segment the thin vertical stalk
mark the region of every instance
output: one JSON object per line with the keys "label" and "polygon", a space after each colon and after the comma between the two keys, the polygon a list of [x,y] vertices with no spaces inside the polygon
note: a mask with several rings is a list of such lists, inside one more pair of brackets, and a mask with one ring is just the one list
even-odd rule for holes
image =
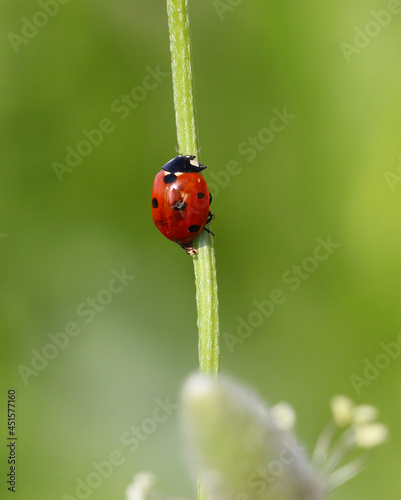
{"label": "thin vertical stalk", "polygon": [[[178,144],[181,154],[197,155],[197,146],[194,99],[189,22],[186,0],[167,0],[167,5],[170,41],[174,101],[177,131]],[[219,369],[219,329],[216,266],[213,244],[213,237],[204,230],[194,243],[199,253],[193,257],[194,264],[198,318],[199,346],[199,363],[201,373],[217,376]]]}
{"label": "thin vertical stalk", "polygon": [[190,37],[188,12],[187,11],[187,0],[167,0],[167,4],[170,44],[172,73],[174,102],[178,143],[179,149],[182,154],[187,154],[196,155],[198,150],[196,134],[194,100]]}
{"label": "thin vertical stalk", "polygon": [[[167,0],[167,6],[170,42],[174,102],[179,152],[183,154],[197,155],[198,149],[196,131],[191,52],[189,21],[186,0]],[[195,276],[199,342],[198,346],[200,371],[204,374],[217,376],[219,369],[219,328],[216,265],[213,244],[213,237],[204,230],[194,243],[199,253],[193,257]],[[208,500],[208,495],[201,480],[198,480],[198,500]]]}

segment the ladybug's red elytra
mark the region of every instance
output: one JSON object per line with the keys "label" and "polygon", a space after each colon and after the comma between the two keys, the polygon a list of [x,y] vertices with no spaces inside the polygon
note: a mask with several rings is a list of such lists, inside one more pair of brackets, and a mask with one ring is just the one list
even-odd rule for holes
{"label": "ladybug's red elytra", "polygon": [[206,182],[200,172],[207,167],[195,160],[195,156],[180,154],[165,164],[155,178],[152,191],[151,202],[152,217],[155,224],[161,233],[169,239],[179,244],[190,255],[194,255],[198,252],[193,245],[193,241],[202,231],[213,216],[209,209],[211,198]]}

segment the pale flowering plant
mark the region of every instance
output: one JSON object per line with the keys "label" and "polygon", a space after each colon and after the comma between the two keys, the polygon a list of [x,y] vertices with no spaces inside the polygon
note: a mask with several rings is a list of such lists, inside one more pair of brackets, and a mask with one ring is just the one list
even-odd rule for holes
{"label": "pale flowering plant", "polygon": [[[334,396],[330,402],[332,418],[320,435],[310,460],[306,449],[297,439],[294,433],[296,418],[295,411],[288,403],[280,403],[270,408],[250,389],[225,376],[215,377],[195,373],[185,382],[181,397],[181,423],[188,459],[195,481],[197,475],[210,500],[318,500],[329,499],[332,492],[363,470],[367,464],[371,450],[386,441],[389,432],[385,425],[377,421],[378,409],[370,405],[355,405],[347,396]],[[156,481],[152,474],[143,472],[136,475],[126,494],[127,500],[166,499],[155,487]]]}

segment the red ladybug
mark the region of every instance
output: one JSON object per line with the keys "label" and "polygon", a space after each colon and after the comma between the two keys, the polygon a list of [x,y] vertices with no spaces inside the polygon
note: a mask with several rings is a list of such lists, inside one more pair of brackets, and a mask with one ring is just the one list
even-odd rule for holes
{"label": "red ladybug", "polygon": [[213,215],[209,210],[211,198],[206,182],[199,172],[208,167],[195,160],[195,156],[180,154],[165,164],[155,178],[152,192],[151,203],[152,217],[155,224],[161,233],[169,239],[177,243],[191,255],[195,255],[197,251],[192,244],[193,240],[200,234]]}

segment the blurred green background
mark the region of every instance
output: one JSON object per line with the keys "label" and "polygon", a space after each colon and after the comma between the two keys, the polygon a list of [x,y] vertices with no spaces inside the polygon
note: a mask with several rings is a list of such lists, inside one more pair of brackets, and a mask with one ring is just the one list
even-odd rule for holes
{"label": "blurred green background", "polygon": [[[150,192],[155,174],[175,153],[176,140],[165,1],[91,0],[61,4],[6,0],[1,3],[0,83],[1,197],[0,241],[1,281],[1,497],[7,493],[6,398],[9,387],[17,389],[18,478],[16,498],[49,500],[76,497],[77,478],[84,480],[113,452],[120,451],[121,464],[91,492],[91,500],[121,499],[135,472],[149,469],[159,477],[159,489],[172,496],[196,497],[180,438],[178,411],[153,428],[150,419],[159,399],[177,403],[182,381],[197,368],[197,338],[192,259],[157,232],[150,217]],[[392,440],[375,452],[369,469],[336,492],[334,499],[376,498],[399,499],[401,480],[399,473],[401,355],[356,391],[350,376],[364,377],[365,364],[384,352],[380,344],[395,342],[401,326],[400,308],[401,110],[401,18],[399,2],[244,1],[237,2],[190,2],[197,114],[202,161],[210,167],[204,174],[212,189],[222,334],[221,370],[254,387],[267,402],[289,401],[298,413],[298,436],[310,451],[329,416],[328,402],[332,395],[343,392],[359,403],[368,402],[381,408],[380,419],[390,426]],[[238,324],[256,310],[253,302],[266,300],[274,289],[281,289],[287,300],[229,352],[226,334],[237,335]],[[81,331],[25,384],[17,366],[31,367],[32,350],[40,351],[50,342],[48,334],[62,332],[73,321]],[[75,149],[100,122],[109,129],[80,163],[57,177],[54,162],[66,165],[67,147]],[[146,422],[148,433],[133,453],[121,440],[125,432]],[[330,236],[339,245],[323,263],[311,260],[320,239]],[[120,293],[105,292],[113,275],[124,270],[131,278]],[[293,116],[280,132],[268,132],[274,113],[286,111]],[[293,265],[314,269],[289,284],[282,276],[294,277]],[[132,93],[131,108],[122,108],[121,95]],[[106,305],[88,306],[87,299],[98,296]],[[226,173],[228,162],[238,162],[235,175]],[[52,14],[47,23],[43,4]],[[371,11],[384,12],[377,21]]]}

